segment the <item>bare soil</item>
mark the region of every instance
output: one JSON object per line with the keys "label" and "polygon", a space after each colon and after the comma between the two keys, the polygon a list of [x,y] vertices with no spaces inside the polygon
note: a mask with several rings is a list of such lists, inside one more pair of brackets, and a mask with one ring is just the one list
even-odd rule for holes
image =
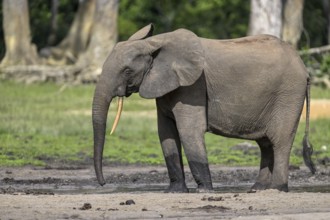
{"label": "bare soil", "polygon": [[[328,99],[315,99],[311,100],[311,105],[310,118],[312,119],[325,118],[329,118],[330,116],[330,100]],[[305,105],[302,113],[302,117],[305,118],[306,112],[305,114],[306,108],[306,106]]]}
{"label": "bare soil", "polygon": [[330,213],[330,168],[320,166],[316,175],[311,175],[305,167],[291,167],[289,184],[290,192],[286,193],[275,190],[268,190],[255,193],[247,193],[254,181],[259,170],[255,167],[240,167],[232,168],[216,166],[211,166],[212,176],[215,188],[214,192],[206,193],[195,193],[195,184],[188,169],[186,173],[187,182],[191,192],[187,194],[169,194],[163,193],[168,183],[166,168],[161,166],[114,166],[105,168],[104,172],[108,183],[102,187],[98,185],[92,168],[48,167],[47,169],[34,167],[14,168],[0,168],[0,219],[122,219],[223,219],[329,219]]}

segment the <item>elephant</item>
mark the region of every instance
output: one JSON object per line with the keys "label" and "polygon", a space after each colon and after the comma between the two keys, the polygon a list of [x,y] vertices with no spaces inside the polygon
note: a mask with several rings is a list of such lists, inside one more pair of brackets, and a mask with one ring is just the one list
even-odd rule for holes
{"label": "elephant", "polygon": [[94,137],[94,167],[99,185],[105,184],[102,168],[102,160],[105,141],[107,114],[110,104],[115,97],[119,98],[118,110],[112,131],[117,125],[123,105],[123,98],[137,92],[143,98],[156,100],[158,131],[159,139],[167,168],[170,182],[166,192],[189,192],[185,180],[182,147],[186,156],[191,173],[197,185],[197,192],[207,192],[213,189],[204,137],[206,132],[231,138],[255,140],[259,146],[261,153],[260,170],[251,190],[275,189],[288,192],[288,170],[290,153],[305,100],[307,104],[305,135],[303,139],[303,157],[306,165],[313,174],[317,170],[311,158],[313,149],[309,139],[310,89],[311,79],[302,61],[296,51],[288,44],[271,35],[263,35],[221,40],[203,38],[186,29],[181,29],[153,36],[154,25],[150,24],[135,33],[126,41],[118,42],[105,60],[99,80],[96,85],[92,105],[92,118]]}

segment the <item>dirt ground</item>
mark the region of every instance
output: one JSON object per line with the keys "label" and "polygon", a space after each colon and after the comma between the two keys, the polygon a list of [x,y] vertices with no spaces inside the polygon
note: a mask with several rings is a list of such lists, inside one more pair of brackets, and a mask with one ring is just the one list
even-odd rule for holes
{"label": "dirt ground", "polygon": [[[311,107],[310,118],[312,119],[325,118],[329,118],[330,116],[330,100],[326,99],[315,99],[311,100]],[[302,113],[302,117],[305,118],[306,112],[306,107],[305,105]]]}
{"label": "dirt ground", "polygon": [[316,175],[311,175],[305,167],[291,167],[289,181],[290,193],[285,193],[274,190],[268,190],[255,193],[247,193],[248,189],[252,186],[258,171],[256,167],[240,167],[232,168],[216,166],[211,166],[212,177],[215,189],[213,193],[194,193],[195,184],[188,169],[186,173],[187,182],[191,193],[187,194],[167,194],[162,192],[167,188],[168,179],[165,166],[113,166],[103,169],[108,183],[102,188],[98,185],[92,168],[62,167],[49,167],[45,169],[32,167],[16,168],[0,168],[0,220],[15,219],[157,219],[161,218],[168,219],[280,219],[329,219],[330,213],[330,168],[320,167]]}

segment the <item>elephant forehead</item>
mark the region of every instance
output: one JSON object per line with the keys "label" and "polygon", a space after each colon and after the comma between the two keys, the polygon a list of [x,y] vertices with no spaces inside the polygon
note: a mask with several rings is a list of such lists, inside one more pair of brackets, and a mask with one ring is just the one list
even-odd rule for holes
{"label": "elephant forehead", "polygon": [[140,40],[136,41],[126,41],[118,43],[115,47],[113,51],[116,56],[119,57],[123,56],[124,57],[135,57],[136,55],[143,54],[146,50],[145,42],[142,41],[144,40]]}
{"label": "elephant forehead", "polygon": [[138,50],[132,46],[128,44],[120,43],[118,43],[113,49],[107,58],[104,64],[104,68],[105,66],[120,65],[120,64],[124,65],[128,63],[138,54]]}

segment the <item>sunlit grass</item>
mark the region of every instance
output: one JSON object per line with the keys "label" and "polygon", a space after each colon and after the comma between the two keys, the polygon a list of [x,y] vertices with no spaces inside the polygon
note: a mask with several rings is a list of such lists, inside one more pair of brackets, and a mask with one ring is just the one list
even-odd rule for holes
{"label": "sunlit grass", "polygon": [[311,97],[314,99],[330,99],[330,89],[328,89],[320,87],[312,87],[311,92]]}
{"label": "sunlit grass", "polygon": [[[92,165],[92,139],[91,106],[94,89],[94,85],[84,85],[62,88],[61,86],[49,83],[45,84],[37,84],[28,86],[11,82],[0,82],[0,166],[15,166],[30,165],[45,166],[50,164],[71,165]],[[165,164],[158,139],[155,106],[155,101],[143,99],[134,94],[131,98],[125,99],[124,110],[120,123],[115,133],[111,137],[107,131],[104,159],[105,164],[113,163],[130,164]],[[244,152],[239,150],[233,150],[231,147],[246,141],[226,138],[206,133],[206,144],[210,163],[234,166],[241,165],[259,165],[259,151]],[[330,149],[330,119],[311,121],[311,133],[310,137],[315,149],[315,159],[319,160],[329,155]],[[302,120],[293,148],[291,159],[291,163],[298,165],[302,164],[301,145],[305,124]],[[328,90],[313,89],[313,97],[330,98],[330,94]],[[110,128],[115,112],[116,104],[113,103],[109,112],[108,123]]]}

